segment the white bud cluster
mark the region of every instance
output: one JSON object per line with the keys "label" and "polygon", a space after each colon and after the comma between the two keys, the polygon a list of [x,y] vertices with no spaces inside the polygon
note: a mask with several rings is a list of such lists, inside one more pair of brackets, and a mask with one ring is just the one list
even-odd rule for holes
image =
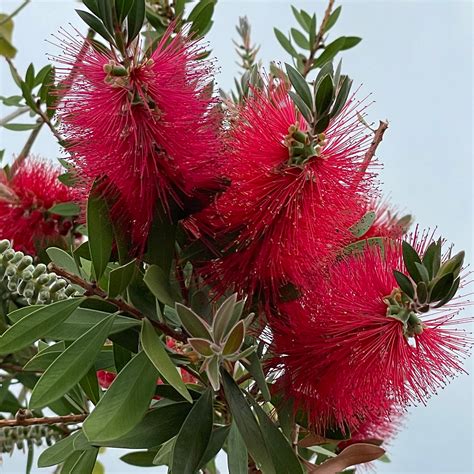
{"label": "white bud cluster", "polygon": [[25,255],[23,252],[13,250],[9,240],[0,240],[0,280],[5,282],[8,290],[25,298],[29,305],[38,304],[47,304],[77,295],[76,290],[65,280],[53,272],[49,272],[46,266],[42,263],[34,265],[32,256]]}

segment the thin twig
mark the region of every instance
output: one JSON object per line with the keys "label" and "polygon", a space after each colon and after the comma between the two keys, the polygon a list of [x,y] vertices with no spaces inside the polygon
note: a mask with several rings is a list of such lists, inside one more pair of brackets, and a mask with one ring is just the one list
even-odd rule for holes
{"label": "thin twig", "polygon": [[7,124],[11,121],[29,111],[31,107],[27,106],[22,106],[10,114],[6,116],[2,119],[0,121],[0,127],[2,127]]}
{"label": "thin twig", "polygon": [[322,21],[318,32],[315,38],[315,41],[311,49],[310,54],[304,65],[303,78],[307,76],[311,70],[316,52],[320,49],[325,31],[327,23],[332,12],[335,0],[330,0],[327,7]]}
{"label": "thin twig", "polygon": [[171,328],[166,324],[149,318],[136,308],[125,301],[121,299],[109,297],[106,292],[99,287],[95,282],[88,282],[76,275],[72,274],[51,262],[49,265],[50,270],[61,276],[70,282],[77,285],[86,290],[85,295],[97,296],[115,306],[122,312],[126,313],[139,320],[148,319],[151,323],[154,326],[166,335],[183,342],[187,341],[186,335]]}
{"label": "thin twig", "polygon": [[6,23],[20,12],[30,1],[31,0],[25,0],[23,4],[22,4],[15,10],[9,15],[4,18],[0,21],[0,26],[1,26]]}
{"label": "thin twig", "polygon": [[383,136],[388,127],[388,121],[380,121],[377,130],[374,132],[374,136],[371,144],[364,156],[364,160],[361,166],[361,173],[365,173],[371,161],[375,155],[377,149],[379,145],[383,139]]}
{"label": "thin twig", "polygon": [[12,165],[12,175],[17,170],[28,156],[35,141],[40,132],[42,127],[44,123],[42,119],[38,119],[38,125],[31,133],[23,148],[18,156],[15,160]]}
{"label": "thin twig", "polygon": [[46,424],[75,424],[83,422],[87,418],[88,414],[81,414],[77,415],[69,415],[63,416],[47,417],[31,418],[18,416],[13,419],[0,420],[0,427],[22,426],[26,426]]}

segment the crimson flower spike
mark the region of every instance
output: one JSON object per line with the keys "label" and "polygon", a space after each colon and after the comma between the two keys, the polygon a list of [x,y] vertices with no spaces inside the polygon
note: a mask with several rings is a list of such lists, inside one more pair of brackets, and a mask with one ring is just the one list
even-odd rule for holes
{"label": "crimson flower spike", "polygon": [[62,130],[83,189],[88,192],[95,178],[106,175],[112,195],[118,191],[119,198],[112,212],[113,217],[130,230],[134,242],[141,250],[145,244],[151,223],[158,209],[163,209],[168,216],[173,206],[183,207],[183,202],[199,188],[207,188],[215,175],[214,162],[219,146],[219,116],[213,109],[216,104],[211,88],[212,63],[201,59],[204,51],[201,44],[180,33],[174,35],[172,23],[151,55],[143,51],[136,45],[128,51],[129,57],[123,58],[118,51],[99,49],[90,41],[84,49],[84,40],[64,32],[61,41],[65,53],[56,60],[63,65],[63,82],[68,92],[62,99],[58,112],[62,121]]}
{"label": "crimson flower spike", "polygon": [[296,399],[296,405],[307,410],[316,429],[323,431],[330,426],[348,427],[352,430],[366,430],[372,419],[380,425],[393,419],[393,406],[399,410],[416,403],[424,403],[458,373],[463,372],[462,361],[468,354],[473,341],[461,326],[468,323],[470,319],[458,317],[462,304],[455,296],[462,280],[463,251],[453,256],[441,253],[441,241],[434,241],[425,234],[419,238],[416,231],[409,241],[385,241],[384,247],[366,246],[365,250],[338,261],[327,270],[327,276],[302,300],[286,304],[286,319],[273,322],[273,339],[274,365],[279,371],[286,396]]}
{"label": "crimson flower spike", "polygon": [[360,168],[371,138],[358,118],[362,106],[354,97],[350,98],[337,116],[330,120],[325,131],[313,136],[310,132],[308,122],[298,110],[286,85],[281,81],[270,81],[263,90],[255,89],[241,109],[228,140],[224,173],[231,183],[230,188],[209,207],[196,217],[201,233],[218,242],[227,242],[222,251],[223,256],[202,265],[201,271],[206,280],[221,292],[231,287],[241,293],[259,297],[267,302],[277,299],[295,287],[299,290],[308,286],[307,276],[314,267],[333,257],[339,248],[352,239],[348,227],[365,212],[365,200],[375,191],[374,175],[369,170],[361,179]]}

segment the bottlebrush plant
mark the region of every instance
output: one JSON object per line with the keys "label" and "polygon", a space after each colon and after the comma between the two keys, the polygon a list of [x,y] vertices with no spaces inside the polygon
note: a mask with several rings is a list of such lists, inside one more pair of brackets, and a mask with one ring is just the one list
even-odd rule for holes
{"label": "bottlebrush plant", "polygon": [[[61,473],[102,473],[98,455],[101,448],[127,448],[121,460],[135,466],[166,466],[172,474],[217,473],[216,455],[225,450],[228,473],[282,474],[355,472],[356,466],[385,457],[385,445],[396,435],[409,406],[425,402],[463,369],[472,341],[464,327],[469,320],[460,314],[466,301],[458,294],[466,282],[464,251],[455,252],[439,235],[410,228],[412,218],[392,211],[378,191],[379,162],[374,155],[389,125],[382,120],[374,130],[366,121],[368,111],[336,57],[359,43],[360,37],[328,38],[341,10],[330,1],[319,23],[309,12],[292,8],[296,23],[289,37],[275,28],[276,39],[291,57],[291,64],[262,66],[247,18],[239,19],[237,49],[243,70],[230,93],[215,90],[215,66],[203,38],[210,29],[217,0],[184,1],[132,0],[83,0],[85,9],[76,10],[89,29],[85,35],[68,26],[53,37],[58,54],[38,72],[32,63],[23,75],[14,65],[13,18],[20,10],[0,16],[0,50],[19,89],[18,95],[2,98],[3,105],[17,108],[0,123],[9,130],[32,130],[22,150],[0,173],[0,412],[0,452],[27,449],[26,472],[32,469],[35,446],[42,447],[36,464],[41,468],[58,466]],[[48,127],[65,153],[58,167],[30,155],[41,127]],[[36,118],[34,125],[11,123],[26,111]]]}

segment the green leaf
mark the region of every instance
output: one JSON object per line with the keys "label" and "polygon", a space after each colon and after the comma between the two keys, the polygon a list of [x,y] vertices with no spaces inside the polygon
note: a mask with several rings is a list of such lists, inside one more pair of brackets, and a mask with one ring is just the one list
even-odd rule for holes
{"label": "green leaf", "polygon": [[51,330],[58,326],[69,317],[72,312],[84,301],[84,298],[70,298],[72,299],[62,300],[49,305],[43,306],[27,315],[5,331],[0,337],[0,354],[6,354],[15,352],[23,348],[28,346],[42,337]]}
{"label": "green leaf", "polygon": [[194,350],[195,351],[199,354],[204,357],[209,357],[213,355],[214,355],[214,353],[211,347],[211,343],[209,340],[200,338],[190,338],[189,337],[188,342]]}
{"label": "green leaf", "polygon": [[70,455],[73,450],[73,443],[75,439],[81,432],[78,431],[58,441],[54,444],[41,453],[38,459],[37,463],[39,468],[50,467],[58,464],[62,462]]}
{"label": "green leaf", "polygon": [[281,45],[290,55],[294,57],[298,57],[299,55],[298,53],[292,45],[290,41],[279,29],[275,28],[274,27],[274,32],[276,37],[278,41]]}
{"label": "green leaf", "polygon": [[309,28],[309,40],[310,48],[314,48],[315,46],[315,42],[317,33],[316,28],[316,14],[313,14]]}
{"label": "green leaf", "polygon": [[340,15],[342,7],[340,6],[339,6],[332,12],[326,24],[325,31],[326,32],[327,32],[333,27]]}
{"label": "green leaf", "polygon": [[98,281],[107,267],[111,254],[113,239],[113,229],[109,219],[109,214],[108,207],[105,201],[99,197],[96,191],[98,185],[97,180],[88,198],[87,207],[87,226],[89,247],[96,281]]}
{"label": "green leaf", "polygon": [[421,276],[415,264],[416,263],[421,263],[420,257],[414,248],[407,242],[403,240],[402,245],[402,250],[405,267],[412,278],[416,283],[421,280]]}
{"label": "green leaf", "polygon": [[133,1],[127,0],[115,0],[115,5],[117,16],[118,19],[120,23],[126,18],[129,12],[133,5]]}
{"label": "green leaf", "polygon": [[97,2],[99,0],[83,0],[84,5],[93,13],[97,16],[100,16],[100,11]]}
{"label": "green leaf", "polygon": [[393,273],[396,280],[401,290],[408,296],[412,299],[414,298],[414,289],[411,280],[404,274],[396,270],[393,270]]}
{"label": "green leaf", "polygon": [[143,349],[150,360],[166,381],[172,386],[187,400],[191,403],[193,402],[192,398],[184,383],[178,370],[171,360],[162,342],[151,323],[147,319],[143,320],[141,335],[141,342]]}
{"label": "green leaf", "polygon": [[303,29],[307,32],[311,31],[310,30],[310,23],[308,22],[306,17],[301,13],[293,6],[291,6],[292,11],[295,18]]}
{"label": "green leaf", "polygon": [[33,87],[35,87],[41,84],[45,83],[53,69],[52,65],[49,64],[40,69],[40,70],[36,75],[34,82]]}
{"label": "green leaf", "polygon": [[111,0],[98,0],[99,17],[103,22],[108,31],[113,35],[114,34],[113,13],[113,6],[115,0],[109,1]]}
{"label": "green leaf", "polygon": [[227,455],[229,474],[248,474],[248,455],[246,446],[234,420],[232,423],[228,438],[228,442]]}
{"label": "green leaf", "polygon": [[165,465],[169,466],[172,462],[172,458],[176,437],[174,437],[161,445],[153,461],[153,464],[158,466],[161,465]]}
{"label": "green leaf", "polygon": [[458,276],[451,287],[451,288],[446,296],[437,304],[433,307],[437,308],[441,307],[450,301],[455,295],[459,287],[461,279]]}
{"label": "green leaf", "polygon": [[211,329],[208,324],[193,311],[189,308],[179,303],[176,303],[175,308],[178,315],[182,324],[185,329],[192,337],[196,337],[204,339],[212,340]]}
{"label": "green leaf", "polygon": [[159,446],[175,436],[179,431],[190,410],[193,405],[183,401],[184,402],[170,403],[160,406],[147,412],[145,416],[133,429],[123,436],[112,441],[102,442],[96,444],[112,447],[134,449],[147,449]]}
{"label": "green leaf", "polygon": [[334,95],[334,87],[332,77],[328,74],[320,82],[316,91],[315,99],[315,103],[316,109],[318,116],[321,116],[327,112],[332,103]]}
{"label": "green leaf", "polygon": [[295,28],[291,28],[291,34],[296,44],[301,48],[305,49],[310,50],[310,44],[308,40],[305,36],[305,35]]}
{"label": "green leaf", "polygon": [[429,301],[432,302],[438,301],[445,298],[449,293],[452,286],[454,282],[454,277],[452,273],[444,274],[441,278],[435,280],[436,282],[433,287],[429,295]]}
{"label": "green leaf", "polygon": [[332,118],[336,117],[342,110],[345,105],[351,89],[352,84],[352,80],[350,80],[348,76],[342,76],[341,85],[338,92],[331,111],[330,116]]}
{"label": "green leaf", "polygon": [[55,247],[51,247],[46,250],[48,256],[54,264],[63,269],[75,275],[80,275],[79,269],[73,257],[63,250],[59,248]]}
{"label": "green leaf", "polygon": [[175,6],[175,12],[177,16],[181,15],[184,11],[185,4],[185,0],[175,0],[174,4]]}
{"label": "green leaf", "polygon": [[199,464],[200,468],[204,468],[208,463],[214,459],[216,455],[220,452],[228,435],[230,430],[230,426],[219,426],[212,431],[208,445],[203,455]]}
{"label": "green leaf", "polygon": [[78,339],[71,344],[62,354],[58,356],[43,374],[35,386],[32,392],[29,404],[30,408],[41,408],[58,399],[74,387],[87,373],[100,352],[112,326],[115,315],[111,315],[98,323]]}
{"label": "green leaf", "polygon": [[427,284],[429,283],[430,279],[428,271],[422,263],[415,262],[415,265],[420,275],[422,280]]}
{"label": "green leaf", "polygon": [[243,344],[245,335],[245,326],[244,321],[239,321],[230,332],[223,349],[223,356],[229,356],[238,352]]}
{"label": "green leaf", "polygon": [[213,422],[213,394],[211,390],[207,389],[193,406],[182,426],[177,436],[173,452],[173,458],[171,470],[176,473],[185,474],[194,474],[198,469],[211,437]]}
{"label": "green leaf", "polygon": [[108,291],[108,295],[113,298],[123,293],[128,286],[132,280],[134,276],[136,267],[136,260],[134,259],[126,264],[115,269],[110,272],[109,276]]}
{"label": "green leaf", "polygon": [[218,309],[215,314],[213,319],[212,332],[214,337],[214,341],[218,344],[221,342],[237,322],[234,317],[234,310],[237,300],[237,294],[235,293],[227,298]]}
{"label": "green leaf", "polygon": [[8,123],[3,125],[4,128],[8,130],[15,131],[24,131],[36,129],[38,126],[38,124],[16,124]]}
{"label": "green leaf", "polygon": [[118,344],[119,343],[113,342],[113,352],[114,364],[117,372],[120,372],[132,358],[132,352]]}
{"label": "green leaf", "polygon": [[249,398],[251,403],[259,421],[261,432],[270,454],[275,465],[277,474],[303,474],[303,469],[297,457],[292,448],[283,434],[269,418],[268,416],[253,398]]}
{"label": "green leaf", "polygon": [[340,37],[326,46],[324,50],[316,60],[314,64],[316,68],[317,67],[321,67],[325,64],[330,61],[335,57],[337,53],[344,49],[345,37]]}
{"label": "green leaf", "polygon": [[145,19],[145,0],[133,0],[133,4],[129,12],[127,20],[128,38],[128,45],[137,37],[141,30]]}
{"label": "green leaf", "polygon": [[342,49],[342,50],[346,50],[351,48],[354,47],[361,42],[362,38],[349,36],[350,37],[345,37],[344,45]]}
{"label": "green leaf", "polygon": [[310,109],[312,109],[312,97],[310,89],[307,82],[299,72],[289,64],[285,64],[287,73],[291,83],[293,86],[296,92]]}
{"label": "green leaf", "polygon": [[134,452],[128,453],[120,457],[122,461],[130,465],[140,467],[154,467],[153,460],[156,454],[154,451],[138,451]]}
{"label": "green leaf", "polygon": [[60,203],[55,205],[49,209],[48,208],[48,212],[62,216],[77,216],[80,214],[80,210],[79,205],[73,202],[63,202],[65,203]]}
{"label": "green leaf", "polygon": [[25,82],[30,90],[34,87],[35,76],[35,72],[33,63],[30,63],[30,64],[27,69],[25,76]]}
{"label": "green leaf", "polygon": [[[96,324],[111,314],[109,313],[86,308],[77,308],[67,320],[60,325],[46,333],[45,336],[54,339],[67,341],[77,339]],[[140,321],[129,317],[118,315],[115,319],[111,329],[109,335],[115,334],[136,327],[140,325]]]}
{"label": "green leaf", "polygon": [[369,211],[355,224],[349,228],[349,232],[350,231],[354,237],[359,238],[366,234],[370,228],[373,224],[376,218],[376,213],[372,211]]}
{"label": "green leaf", "polygon": [[250,454],[261,470],[267,474],[272,474],[276,473],[275,467],[259,427],[250,407],[240,389],[227,371],[221,369],[223,384],[225,395],[235,422]]}
{"label": "green leaf", "polygon": [[197,34],[198,36],[202,36],[208,31],[214,11],[214,2],[207,4],[199,13],[193,21],[191,26],[190,31]]}
{"label": "green leaf", "polygon": [[246,358],[250,361],[250,365],[244,363],[244,364],[255,380],[263,396],[266,401],[271,401],[271,396],[259,358],[258,358],[257,354],[253,353]]}
{"label": "green leaf", "polygon": [[150,362],[144,351],[141,351],[130,361],[118,375],[92,412],[85,421],[82,428],[89,441],[93,444],[115,440],[126,434],[136,426],[143,417],[153,396],[158,374],[155,368]]}
{"label": "green leaf", "polygon": [[156,265],[152,265],[148,267],[145,273],[143,280],[147,286],[156,298],[161,302],[169,306],[173,307],[174,305],[175,299],[172,294],[172,291],[170,286],[168,277],[165,274],[161,268]]}
{"label": "green leaf", "polygon": [[81,452],[80,456],[73,466],[71,470],[68,471],[68,474],[92,474],[99,450],[97,448],[94,448]]}
{"label": "green leaf", "polygon": [[288,92],[292,99],[295,104],[301,113],[308,123],[311,123],[313,119],[312,113],[310,109],[301,98],[300,96],[292,91],[288,91]]}
{"label": "green leaf", "polygon": [[107,42],[112,43],[114,42],[113,38],[107,30],[104,25],[100,20],[100,19],[93,15],[85,11],[75,9],[77,13],[86,24],[93,30],[104,38]]}
{"label": "green leaf", "polygon": [[[438,258],[439,263],[441,259],[441,246],[439,246],[437,242],[432,242],[428,247],[424,253],[422,260],[423,265],[425,266],[431,279],[434,275],[435,276],[433,263],[434,264],[436,254],[439,254],[439,260]],[[439,269],[436,269],[436,273],[437,271]]]}
{"label": "green leaf", "polygon": [[92,366],[88,371],[86,375],[84,376],[80,382],[80,384],[86,395],[93,404],[96,405],[100,398],[100,391],[95,366]]}
{"label": "green leaf", "polygon": [[349,255],[356,254],[364,252],[366,248],[373,247],[378,247],[382,253],[384,250],[384,239],[380,237],[373,237],[357,241],[346,246],[343,250],[343,255]]}

